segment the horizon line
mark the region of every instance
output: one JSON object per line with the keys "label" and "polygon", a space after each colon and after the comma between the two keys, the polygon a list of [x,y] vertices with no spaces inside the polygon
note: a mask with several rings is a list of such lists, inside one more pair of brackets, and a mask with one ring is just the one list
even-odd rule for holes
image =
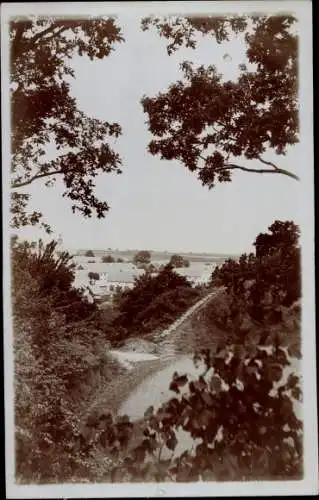
{"label": "horizon line", "polygon": [[[142,249],[134,248],[123,249],[115,248],[117,249],[111,248],[94,248],[92,247],[88,248],[79,248],[73,249],[73,251],[79,253],[85,252],[92,249],[92,252],[106,252],[104,253],[113,252],[115,253],[126,252],[134,253],[142,251],[148,251],[151,253],[173,254],[186,255],[192,254],[193,255],[206,255],[210,256],[213,255],[217,256],[234,255],[232,256],[242,255],[239,253],[220,252],[196,251],[188,251],[182,250],[184,251],[172,250],[164,250],[141,248]],[[69,247],[69,251],[71,251],[71,247]]]}

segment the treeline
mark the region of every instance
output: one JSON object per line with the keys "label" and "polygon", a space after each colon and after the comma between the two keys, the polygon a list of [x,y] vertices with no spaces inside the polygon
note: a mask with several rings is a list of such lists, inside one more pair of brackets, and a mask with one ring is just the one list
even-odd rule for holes
{"label": "treeline", "polygon": [[[117,263],[130,262],[134,263],[138,267],[147,270],[151,272],[157,270],[162,270],[165,265],[160,265],[158,269],[151,261],[152,255],[150,251],[146,250],[141,250],[135,254],[132,260],[125,260],[122,258],[117,258],[110,254],[101,257],[101,263]],[[177,268],[189,267],[191,262],[182,256],[177,254],[173,254],[168,262],[172,267]],[[85,257],[95,258],[95,253],[91,250],[85,251]]]}

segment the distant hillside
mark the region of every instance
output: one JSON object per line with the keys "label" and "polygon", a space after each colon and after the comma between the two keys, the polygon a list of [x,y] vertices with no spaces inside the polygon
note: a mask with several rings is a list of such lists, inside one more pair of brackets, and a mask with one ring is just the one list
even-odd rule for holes
{"label": "distant hillside", "polygon": [[[150,250],[153,262],[156,261],[169,261],[172,255],[177,253],[192,262],[210,262],[214,263],[223,261],[228,258],[236,258],[239,256],[230,254],[210,253],[176,252],[170,252],[154,251]],[[116,258],[122,258],[126,260],[132,260],[135,255],[139,250],[118,250],[108,249],[104,250],[98,249],[91,249],[96,257],[101,257],[105,255],[111,255]],[[71,252],[77,255],[84,255],[88,249],[82,249]]]}

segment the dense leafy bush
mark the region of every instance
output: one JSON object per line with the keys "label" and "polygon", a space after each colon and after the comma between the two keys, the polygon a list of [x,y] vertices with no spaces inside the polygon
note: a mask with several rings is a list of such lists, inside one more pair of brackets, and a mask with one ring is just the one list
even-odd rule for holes
{"label": "dense leafy bush", "polygon": [[[107,303],[98,309],[91,319],[86,322],[87,328],[90,329],[97,330],[103,333],[105,341],[112,343],[117,342],[119,338],[125,337],[126,333],[123,327],[119,324],[119,319],[120,313],[117,307],[114,307],[114,304],[110,303]],[[119,298],[121,295],[119,293]]]}
{"label": "dense leafy bush", "polygon": [[90,281],[96,281],[100,279],[100,277],[99,273],[93,272],[90,271],[88,274],[88,279],[89,277]]}
{"label": "dense leafy bush", "polygon": [[134,288],[123,293],[118,303],[120,314],[117,324],[125,329],[128,334],[144,333],[149,332],[153,329],[160,326],[165,326],[174,321],[178,315],[186,310],[201,293],[197,290],[192,289],[191,283],[184,277],[174,272],[172,266],[168,265],[156,276],[152,276],[147,273],[136,279]]}
{"label": "dense leafy bush", "polygon": [[133,261],[136,265],[141,264],[149,264],[151,260],[151,253],[147,250],[142,250],[138,252],[137,253],[133,258]]}
{"label": "dense leafy bush", "polygon": [[12,267],[13,285],[15,285],[16,281],[21,273],[26,273],[37,282],[39,293],[42,297],[50,297],[52,302],[52,306],[55,310],[64,315],[66,321],[75,321],[86,318],[96,310],[96,306],[85,298],[83,291],[73,288],[75,265],[72,261],[72,256],[67,252],[57,252],[58,244],[55,240],[45,246],[41,240],[36,244],[30,244],[26,242],[19,242],[15,237],[12,241]]}
{"label": "dense leafy bush", "polygon": [[220,284],[226,287],[228,294],[232,299],[231,307],[233,318],[239,317],[244,311],[256,322],[281,322],[281,307],[288,307],[301,297],[300,249],[298,245],[299,229],[293,222],[284,222],[276,221],[269,228],[269,233],[258,235],[255,241],[256,254],[242,255],[238,261],[230,259],[219,268],[215,269],[212,278],[213,282]]}
{"label": "dense leafy bush", "polygon": [[151,332],[158,328],[164,328],[175,320],[199,298],[199,291],[193,288],[181,287],[165,292],[154,298],[150,305],[136,316],[136,322],[143,325],[143,330],[146,332]]}
{"label": "dense leafy bush", "polygon": [[[113,263],[115,262],[115,258],[111,255],[105,255],[107,256],[102,256],[102,263]],[[117,261],[118,263],[118,260]]]}
{"label": "dense leafy bush", "polygon": [[89,250],[85,252],[85,256],[88,257],[95,257],[95,255],[93,251],[91,250]]}
{"label": "dense leafy bush", "polygon": [[189,267],[190,265],[189,261],[185,258],[177,254],[173,254],[175,255],[172,255],[169,262],[172,266],[172,267],[177,268]]}
{"label": "dense leafy bush", "polygon": [[[82,450],[73,448],[80,430],[81,415],[89,401],[93,398],[97,391],[104,389],[106,383],[118,374],[119,366],[108,356],[104,332],[88,325],[95,313],[95,308],[87,302],[80,292],[72,289],[72,267],[68,267],[67,256],[59,256],[54,253],[55,244],[40,247],[40,251],[34,247],[14,241],[12,251],[12,282],[15,382],[16,465],[17,478],[23,482],[62,480],[79,470]],[[65,300],[67,307],[62,307]]]}

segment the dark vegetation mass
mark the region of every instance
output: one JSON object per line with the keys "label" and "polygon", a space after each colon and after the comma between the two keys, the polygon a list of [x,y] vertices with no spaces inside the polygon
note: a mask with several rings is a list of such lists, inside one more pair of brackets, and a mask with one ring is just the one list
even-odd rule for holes
{"label": "dark vegetation mass", "polygon": [[[235,36],[245,35],[247,64],[241,64],[239,78],[232,81],[224,81],[215,65],[194,67],[193,63],[188,61],[181,63],[183,78],[170,86],[166,92],[161,92],[155,97],[143,96],[142,105],[148,119],[148,127],[153,136],[148,146],[149,153],[166,160],[177,160],[197,176],[201,183],[211,189],[218,183],[232,181],[234,172],[284,175],[298,179],[294,173],[280,167],[280,157],[286,153],[288,146],[298,143],[298,40],[294,30],[297,21],[292,15],[228,17],[145,18],[142,24],[144,30],[154,29],[169,42],[167,49],[169,55],[184,46],[195,49],[198,43],[198,34],[213,37],[219,44]],[[276,152],[277,162],[268,161],[265,155],[266,151]],[[260,167],[252,167],[249,160],[255,160]]]}
{"label": "dark vegetation mass", "polygon": [[175,273],[171,265],[167,265],[158,275],[154,277],[147,273],[136,280],[134,288],[123,293],[118,303],[119,312],[120,312],[117,323],[133,335],[142,335],[153,331],[159,328],[165,328],[177,318],[200,297],[200,290],[192,288],[191,284],[186,278]]}

